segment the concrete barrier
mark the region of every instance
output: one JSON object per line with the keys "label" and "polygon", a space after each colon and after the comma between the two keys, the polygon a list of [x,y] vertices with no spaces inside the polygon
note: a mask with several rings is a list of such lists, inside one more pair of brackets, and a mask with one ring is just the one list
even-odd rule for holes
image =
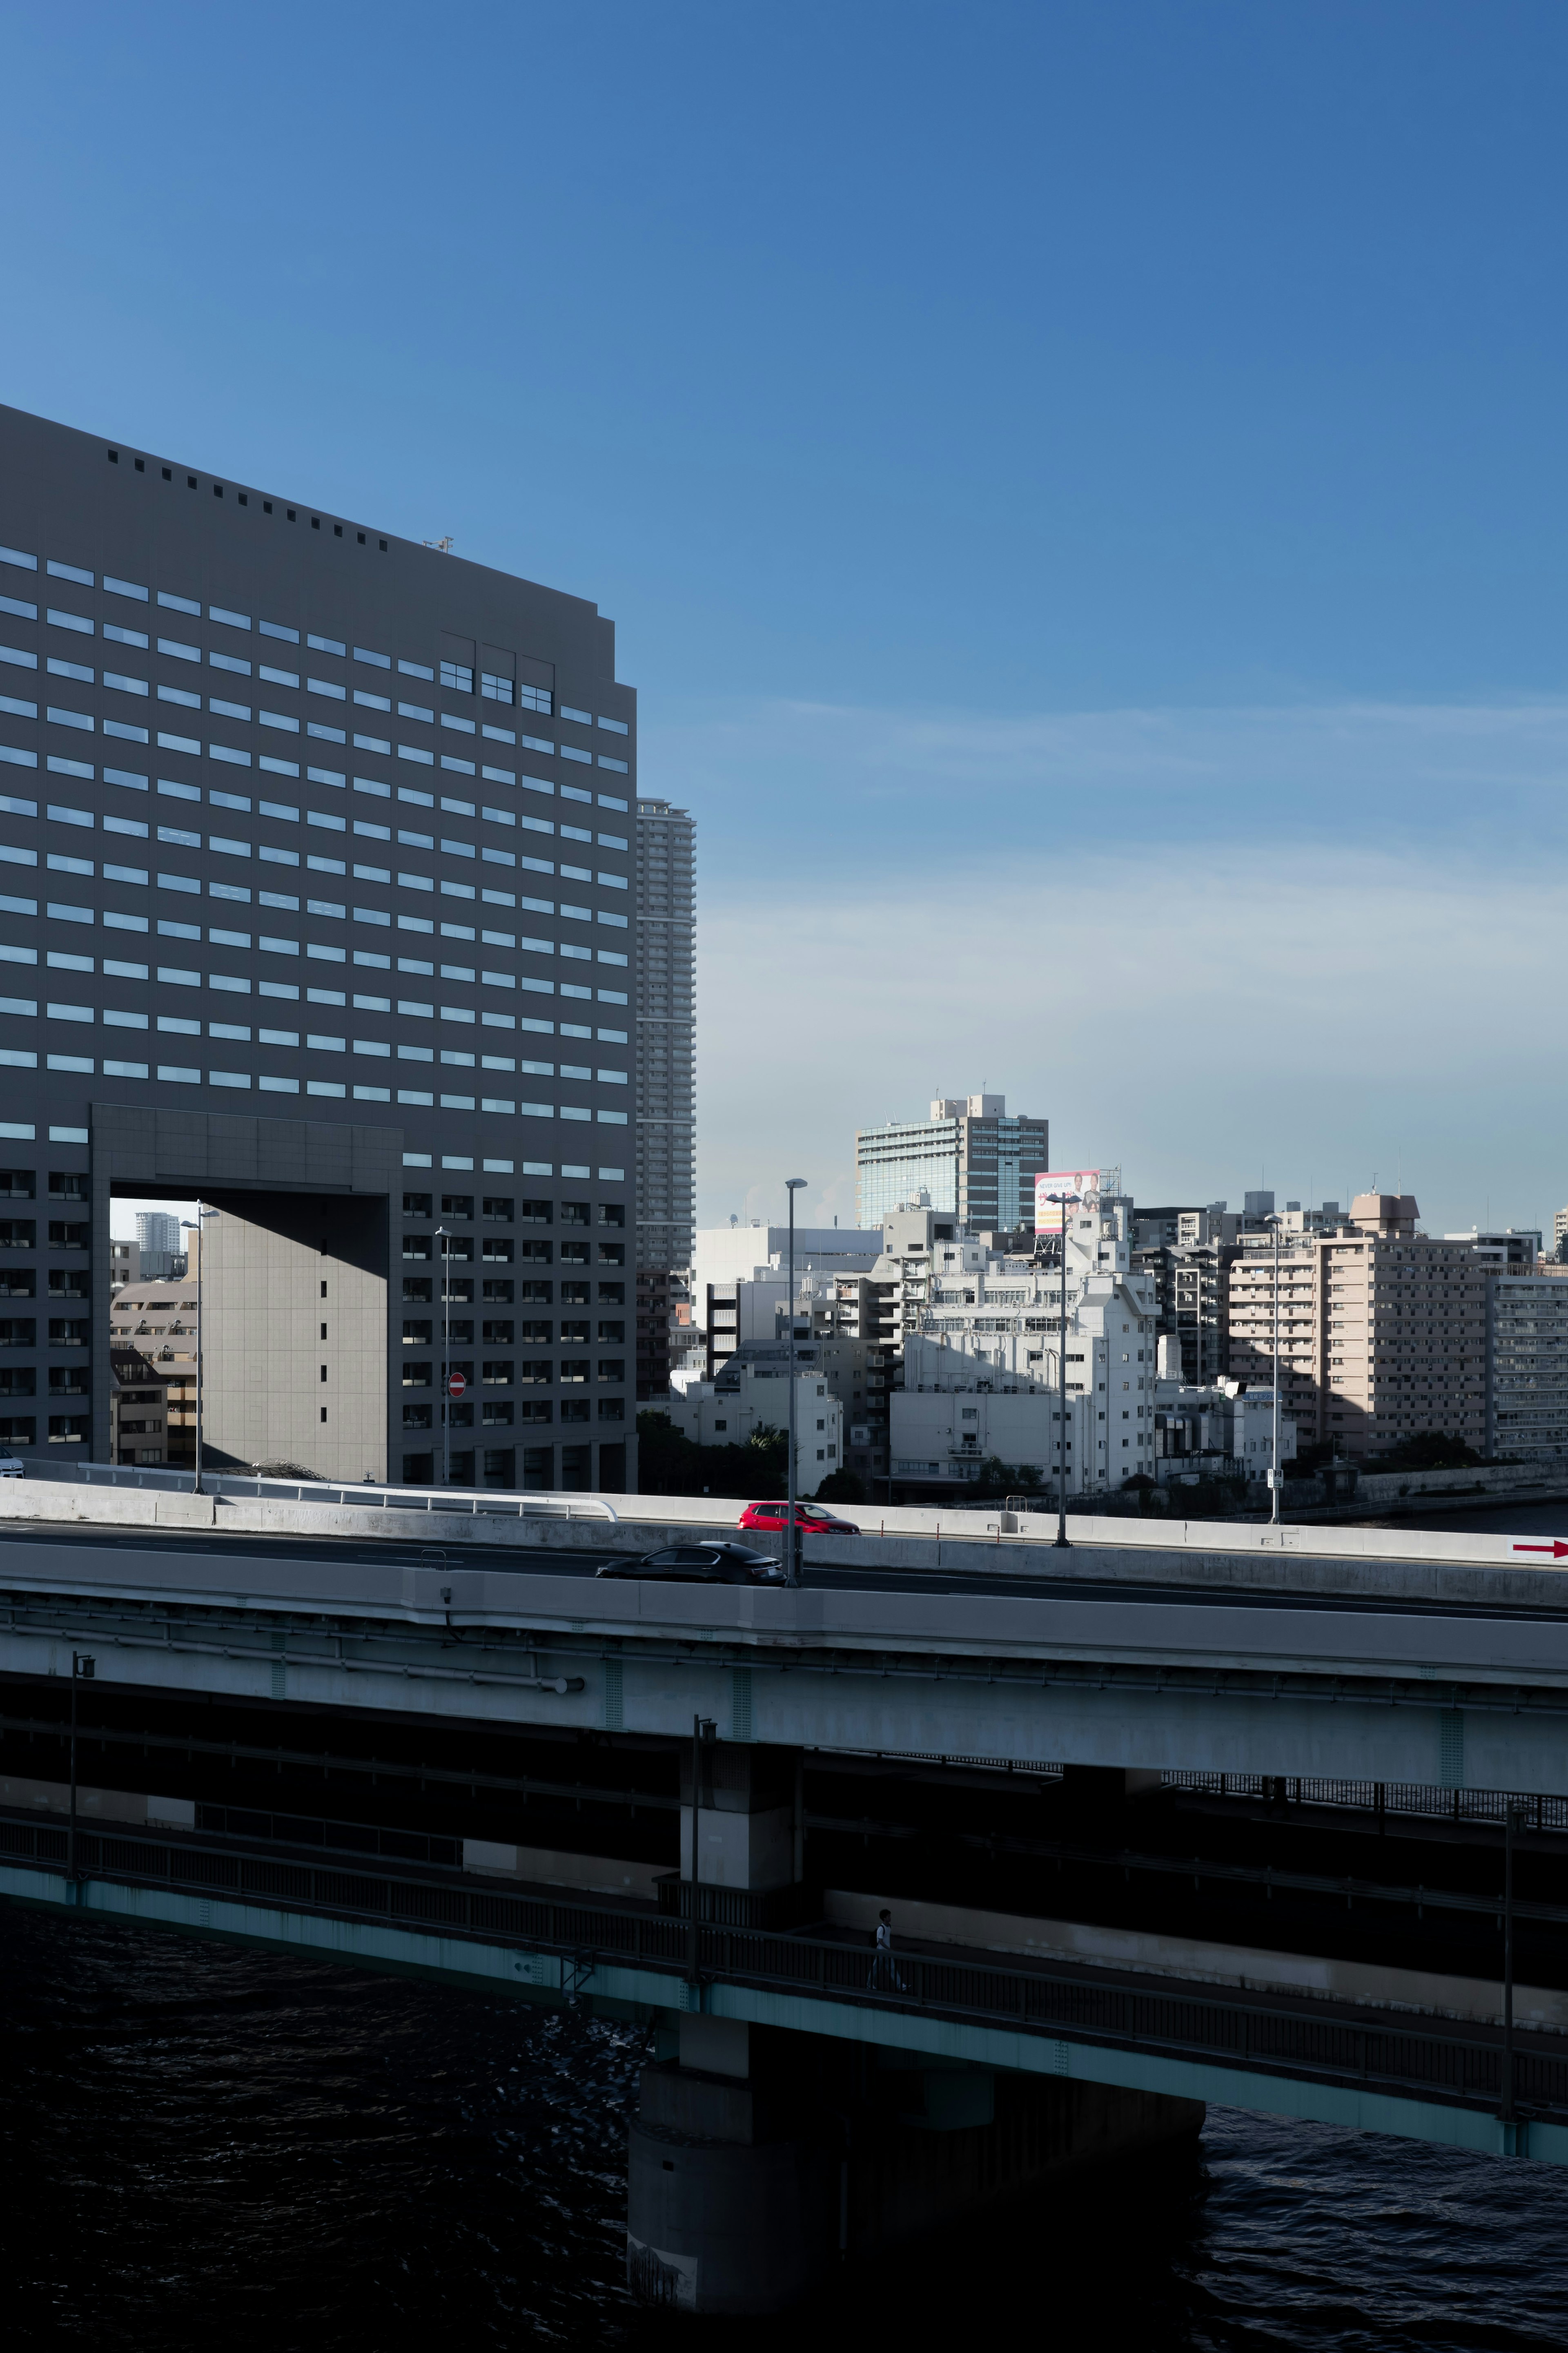
{"label": "concrete barrier", "polygon": [[[1069,1548],[1055,1549],[1055,1519],[1023,1514],[1015,1535],[981,1517],[906,1510],[880,1514],[858,1511],[859,1535],[814,1539],[808,1565],[1173,1587],[1409,1600],[1568,1608],[1568,1588],[1555,1539],[1435,1532],[1175,1522],[1147,1525],[1115,1519],[1071,1518]],[[0,1482],[0,1523],[63,1525],[198,1535],[205,1532],[397,1544],[454,1563],[473,1550],[535,1555],[542,1569],[552,1555],[605,1556],[734,1529],[741,1507],[734,1499],[617,1497],[628,1515],[617,1527],[593,1521],[538,1521],[468,1514],[160,1493],[25,1479]],[[776,1550],[779,1536],[763,1535],[758,1548]]]}

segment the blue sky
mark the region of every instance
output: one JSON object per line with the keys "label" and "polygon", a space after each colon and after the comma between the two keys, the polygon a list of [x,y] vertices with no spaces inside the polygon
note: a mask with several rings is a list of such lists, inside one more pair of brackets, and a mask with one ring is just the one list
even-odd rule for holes
{"label": "blue sky", "polygon": [[1566,18],[1560,5],[1297,5],[637,6],[108,8],[0,10],[8,79],[4,397],[278,489],[593,596],[619,624],[622,673],[643,696],[643,782],[698,813],[703,890],[701,1213],[772,1210],[784,1173],[806,1173],[819,1214],[852,1213],[852,1129],[984,1082],[1052,1121],[1062,1160],[1119,1160],[1142,1198],[1230,1198],[1262,1178],[1294,1198],[1404,1176],[1436,1226],[1541,1219],[1568,1197],[1568,1118],[1556,1070],[1568,701],[1563,687]]}

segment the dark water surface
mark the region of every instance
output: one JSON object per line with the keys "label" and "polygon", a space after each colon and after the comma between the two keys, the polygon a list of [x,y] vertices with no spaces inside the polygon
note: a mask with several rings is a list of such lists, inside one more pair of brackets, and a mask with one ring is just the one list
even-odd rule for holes
{"label": "dark water surface", "polygon": [[[660,2322],[626,2304],[623,2276],[623,2111],[638,2054],[632,2031],[286,1956],[74,1922],[0,1905],[5,2321],[11,2345],[326,2353],[424,2344],[657,2349],[721,2341],[721,2325]],[[1062,2348],[1511,2348],[1568,2347],[1568,2173],[1215,2110],[1198,2152],[1117,2172],[852,2276],[834,2302],[781,2323],[724,2325],[721,2338],[768,2353],[825,2344],[962,2348],[1006,2340]]]}

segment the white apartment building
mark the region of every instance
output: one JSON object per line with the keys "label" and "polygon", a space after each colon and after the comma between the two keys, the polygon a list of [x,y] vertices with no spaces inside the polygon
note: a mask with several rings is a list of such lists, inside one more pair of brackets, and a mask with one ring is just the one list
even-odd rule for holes
{"label": "white apartment building", "polygon": [[[1156,1478],[1163,1483],[1206,1474],[1222,1477],[1241,1473],[1253,1480],[1263,1480],[1274,1461],[1274,1394],[1272,1388],[1244,1388],[1237,1379],[1226,1377],[1206,1387],[1184,1385],[1179,1345],[1173,1337],[1161,1337],[1156,1388]],[[1279,1465],[1296,1459],[1299,1433],[1280,1398]]]}
{"label": "white apartment building", "polygon": [[1128,1209],[1117,1207],[1082,1210],[1069,1219],[1067,1236],[1067,1428],[1059,1420],[1061,1277],[1054,1265],[989,1251],[967,1234],[932,1241],[921,1274],[920,1251],[902,1257],[901,1313],[914,1323],[902,1337],[903,1383],[890,1398],[891,1476],[924,1483],[973,1479],[987,1454],[1055,1478],[1065,1443],[1069,1493],[1098,1492],[1153,1471],[1157,1303],[1153,1280],[1131,1271]]}
{"label": "white apartment building", "polygon": [[[710,1292],[719,1292],[722,1304],[734,1283],[771,1276],[783,1283],[786,1277],[789,1243],[788,1226],[737,1220],[723,1227],[698,1229],[694,1242],[692,1299],[695,1313],[702,1315]],[[796,1226],[795,1236],[795,1262],[797,1275],[868,1270],[884,1249],[881,1227],[866,1229]]]}
{"label": "white apartment building", "polygon": [[[788,1430],[789,1380],[787,1367],[731,1366],[717,1383],[693,1382],[679,1395],[672,1393],[667,1408],[673,1426],[699,1445],[712,1447],[746,1444],[758,1429]],[[823,1479],[843,1465],[843,1412],[824,1378],[808,1373],[795,1378],[796,1424],[796,1493],[803,1497],[813,1496]]]}

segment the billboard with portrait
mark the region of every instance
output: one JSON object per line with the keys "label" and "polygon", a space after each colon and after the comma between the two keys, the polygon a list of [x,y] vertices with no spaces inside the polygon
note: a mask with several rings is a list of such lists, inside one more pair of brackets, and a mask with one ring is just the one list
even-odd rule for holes
{"label": "billboard with portrait", "polygon": [[[1089,1169],[1037,1172],[1035,1180],[1035,1226],[1037,1233],[1060,1229],[1063,1214],[1061,1203],[1050,1196],[1064,1194],[1074,1196],[1086,1207],[1097,1207],[1100,1198],[1101,1170]],[[1069,1217],[1075,1204],[1068,1202]]]}

